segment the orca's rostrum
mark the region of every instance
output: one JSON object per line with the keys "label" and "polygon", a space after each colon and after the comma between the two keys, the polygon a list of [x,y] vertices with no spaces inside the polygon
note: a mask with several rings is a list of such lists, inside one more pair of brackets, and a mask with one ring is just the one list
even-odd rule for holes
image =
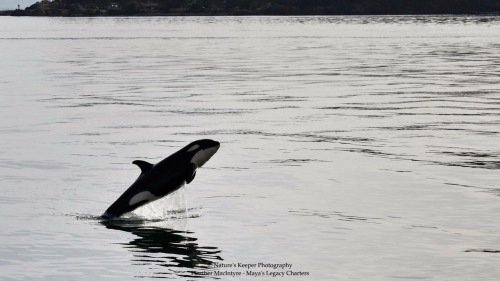
{"label": "orca's rostrum", "polygon": [[154,165],[145,161],[139,160],[132,161],[141,169],[141,173],[134,183],[102,214],[102,218],[111,218],[118,217],[125,213],[132,211],[139,207],[163,197],[182,187],[184,184],[188,184],[194,179],[197,169],[201,167],[216,153],[220,146],[219,142],[207,139],[194,141],[180,150]]}

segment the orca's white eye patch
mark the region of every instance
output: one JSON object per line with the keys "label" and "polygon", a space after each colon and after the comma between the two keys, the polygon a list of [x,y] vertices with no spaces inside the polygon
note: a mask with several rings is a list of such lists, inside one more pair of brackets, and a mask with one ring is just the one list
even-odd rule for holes
{"label": "orca's white eye patch", "polygon": [[190,152],[195,150],[199,148],[201,146],[197,144],[195,144],[186,151],[189,152]]}
{"label": "orca's white eye patch", "polygon": [[217,146],[218,147],[213,147],[205,149],[200,150],[195,153],[191,160],[191,163],[195,164],[198,167],[202,167],[217,151],[219,147]]}

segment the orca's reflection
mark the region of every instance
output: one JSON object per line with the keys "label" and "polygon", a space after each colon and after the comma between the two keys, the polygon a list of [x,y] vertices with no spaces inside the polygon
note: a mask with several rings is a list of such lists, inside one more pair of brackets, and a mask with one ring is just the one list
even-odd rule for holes
{"label": "orca's reflection", "polygon": [[221,261],[220,252],[217,247],[201,246],[196,243],[197,238],[193,237],[191,232],[181,231],[154,226],[147,226],[141,221],[119,220],[100,221],[106,228],[128,232],[133,234],[137,237],[127,243],[121,243],[126,248],[133,253],[134,257],[133,262],[140,265],[156,265],[169,268],[169,272],[155,272],[158,278],[160,274],[165,278],[173,278],[169,274],[174,274],[184,277],[204,277],[198,272],[207,268],[214,262]]}

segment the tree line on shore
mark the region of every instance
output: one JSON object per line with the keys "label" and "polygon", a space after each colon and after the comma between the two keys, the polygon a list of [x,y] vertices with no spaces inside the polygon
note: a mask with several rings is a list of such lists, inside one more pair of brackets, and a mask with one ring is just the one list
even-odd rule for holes
{"label": "tree line on shore", "polygon": [[118,15],[377,15],[390,14],[394,15],[415,14],[500,14],[500,0],[368,0],[43,0],[23,10],[12,11],[12,15],[19,16],[95,16]]}

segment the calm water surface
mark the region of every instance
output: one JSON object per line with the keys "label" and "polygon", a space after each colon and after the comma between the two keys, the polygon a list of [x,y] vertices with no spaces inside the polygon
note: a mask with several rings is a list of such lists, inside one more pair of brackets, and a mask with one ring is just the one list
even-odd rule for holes
{"label": "calm water surface", "polygon": [[[247,276],[244,268],[228,269],[243,275],[234,277],[213,275],[227,270],[213,268],[215,263],[290,263],[293,271],[307,272],[309,276],[284,276],[283,280],[492,280],[500,279],[500,143],[500,37],[498,17],[221,17],[127,18],[0,18],[0,179],[0,280],[131,280],[139,278],[250,280],[273,280],[277,278]],[[96,218],[135,180],[140,170],[130,163],[136,159],[157,162],[193,140],[210,137],[223,143],[221,149],[199,172],[193,183],[167,198],[126,218],[103,223]],[[253,271],[287,272],[281,269],[257,268]]]}

